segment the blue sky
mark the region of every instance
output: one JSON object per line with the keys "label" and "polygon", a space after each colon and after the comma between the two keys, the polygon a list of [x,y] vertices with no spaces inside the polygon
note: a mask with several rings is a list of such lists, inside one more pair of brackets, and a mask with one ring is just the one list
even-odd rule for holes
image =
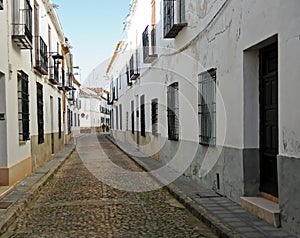
{"label": "blue sky", "polygon": [[129,7],[131,0],[94,0],[82,1],[60,0],[52,0],[52,3],[59,5],[59,8],[56,10],[60,20],[65,36],[68,37],[69,41],[72,46],[72,50],[74,57],[74,66],[80,65],[81,70],[81,81],[84,81],[87,76],[91,73],[94,68],[112,55],[114,47],[118,41],[123,39],[123,24],[129,11]]}

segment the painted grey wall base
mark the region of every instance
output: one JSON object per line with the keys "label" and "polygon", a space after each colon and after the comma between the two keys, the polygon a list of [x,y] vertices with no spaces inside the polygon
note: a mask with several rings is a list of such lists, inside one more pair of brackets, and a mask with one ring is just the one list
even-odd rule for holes
{"label": "painted grey wall base", "polygon": [[279,182],[278,180],[279,190],[279,204],[281,212],[281,223],[283,227],[288,229],[297,234],[300,235],[300,216],[299,218],[300,210],[300,191],[299,187],[300,181],[299,177],[300,165],[300,158],[282,156],[278,156],[278,174]]}
{"label": "painted grey wall base", "polygon": [[243,196],[258,196],[260,192],[259,193],[260,177],[260,166],[259,149],[244,149],[243,152],[243,176],[244,188],[244,192]]}
{"label": "painted grey wall base", "polygon": [[[146,133],[146,137],[140,140],[139,150],[145,155],[161,161],[164,165],[168,163],[176,171],[184,173],[184,175],[190,177],[197,182],[206,184],[217,192],[225,196],[240,204],[240,196],[255,196],[259,195],[259,153],[258,149],[241,149],[229,147],[209,147],[200,145],[198,142],[185,140],[173,141],[163,137],[153,137],[150,133]],[[112,130],[112,134],[114,138],[134,147],[136,147],[136,136],[129,131],[118,131]],[[160,141],[154,143],[151,140]]]}

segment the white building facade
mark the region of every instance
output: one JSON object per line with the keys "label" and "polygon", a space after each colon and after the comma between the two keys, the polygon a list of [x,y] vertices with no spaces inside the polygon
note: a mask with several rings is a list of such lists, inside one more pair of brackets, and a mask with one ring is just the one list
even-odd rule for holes
{"label": "white building facade", "polygon": [[0,82],[1,86],[0,99],[1,103],[0,110],[1,117],[0,128],[1,133],[0,148],[0,185],[13,185],[51,159],[53,155],[60,151],[69,140],[72,134],[65,136],[66,119],[65,121],[66,109],[69,103],[66,99],[66,92],[73,89],[73,71],[72,56],[68,42],[65,38],[51,1],[47,0],[13,0],[11,1],[1,1],[3,8],[0,12],[0,38],[1,42],[0,53]]}
{"label": "white building facade", "polygon": [[177,170],[199,182],[204,182],[219,193],[239,203],[242,197],[261,197],[272,201],[279,206],[282,226],[295,233],[300,234],[299,226],[300,216],[298,212],[300,194],[296,187],[300,179],[297,173],[300,167],[300,126],[300,111],[293,108],[300,99],[296,91],[300,88],[298,63],[300,59],[300,27],[299,1],[293,0],[283,2],[279,0],[255,1],[221,0],[203,0],[199,1],[185,0],[166,1],[162,0],[133,0],[131,6],[130,13],[126,24],[127,38],[118,43],[107,70],[108,77],[112,79],[109,102],[112,106],[112,134],[116,139],[136,147],[145,154],[164,162],[169,162]]}
{"label": "white building facade", "polygon": [[81,88],[79,95],[79,99],[81,107],[79,111],[80,115],[80,129],[81,133],[101,132],[105,132],[109,131],[110,119],[110,107],[107,103],[106,96],[108,92],[101,88]]}

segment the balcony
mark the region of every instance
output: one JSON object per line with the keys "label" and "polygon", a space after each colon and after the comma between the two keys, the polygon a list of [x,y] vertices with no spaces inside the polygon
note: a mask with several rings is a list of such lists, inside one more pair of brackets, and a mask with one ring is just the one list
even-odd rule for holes
{"label": "balcony", "polygon": [[37,36],[39,37],[35,37],[35,64],[34,68],[40,73],[43,75],[47,75],[48,73],[48,63],[47,50],[47,46],[42,38],[43,37]]}
{"label": "balcony", "polygon": [[73,86],[73,81],[72,77],[73,79],[73,74],[71,73],[67,73],[67,81],[65,85],[64,84],[64,88],[66,91],[75,90],[75,88]]}
{"label": "balcony", "polygon": [[62,80],[58,87],[56,87],[60,90],[65,90],[65,72],[63,68],[62,67],[61,72]]}
{"label": "balcony", "polygon": [[147,26],[142,35],[143,43],[143,59],[144,63],[151,63],[157,58],[156,49],[156,31],[154,27],[155,26],[152,26],[152,30],[149,29],[149,26]]}
{"label": "balcony", "polygon": [[131,81],[136,80],[139,76],[140,75],[139,70],[139,64],[138,53],[133,53],[131,57],[129,63],[129,77]]}
{"label": "balcony", "polygon": [[19,49],[32,49],[32,9],[28,0],[20,0],[20,6],[21,6],[25,5],[23,9],[16,8],[18,4],[14,5],[13,16],[12,30],[13,30],[12,34],[12,38],[15,43],[21,48]]}
{"label": "balcony", "polygon": [[54,64],[53,66],[53,63],[51,67],[50,65],[50,74],[49,81],[54,85],[58,85],[59,83],[59,69],[58,64]]}
{"label": "balcony", "polygon": [[3,10],[4,9],[3,4],[3,0],[0,0],[0,10]]}
{"label": "balcony", "polygon": [[67,98],[67,99],[70,105],[74,105],[75,103],[75,95],[74,91],[70,91],[66,94]]}
{"label": "balcony", "polygon": [[132,86],[132,81],[130,79],[130,75],[129,68],[130,67],[126,66],[126,70],[127,84],[129,87]]}
{"label": "balcony", "polygon": [[163,1],[164,7],[164,38],[175,38],[179,33],[187,24],[185,21],[185,0],[165,0]]}

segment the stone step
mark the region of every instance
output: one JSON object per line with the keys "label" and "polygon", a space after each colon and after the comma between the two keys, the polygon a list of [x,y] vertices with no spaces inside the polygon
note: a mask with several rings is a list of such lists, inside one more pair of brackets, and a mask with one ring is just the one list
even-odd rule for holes
{"label": "stone step", "polygon": [[280,213],[279,204],[273,202],[261,197],[241,197],[241,206],[250,213],[264,220],[270,224],[277,228],[281,226],[280,217]]}
{"label": "stone step", "polygon": [[12,191],[13,186],[0,186],[0,200]]}

